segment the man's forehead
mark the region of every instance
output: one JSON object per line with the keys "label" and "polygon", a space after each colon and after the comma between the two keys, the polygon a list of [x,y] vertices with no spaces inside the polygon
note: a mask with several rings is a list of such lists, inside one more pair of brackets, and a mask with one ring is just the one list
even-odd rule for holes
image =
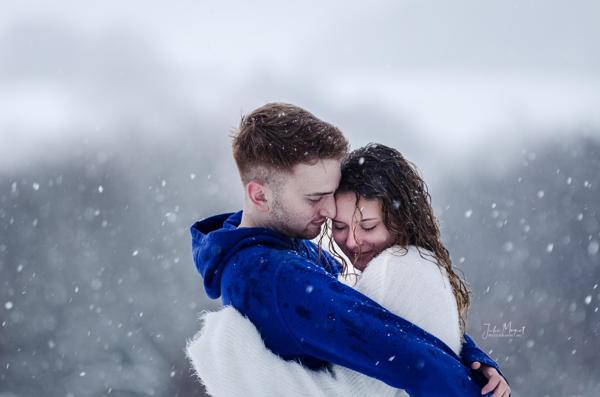
{"label": "man's forehead", "polygon": [[325,160],[320,160],[316,163],[312,164],[299,164],[295,166],[292,173],[292,177],[298,189],[304,192],[304,194],[326,194],[333,193],[337,188],[341,174],[340,167],[340,160],[330,159]]}

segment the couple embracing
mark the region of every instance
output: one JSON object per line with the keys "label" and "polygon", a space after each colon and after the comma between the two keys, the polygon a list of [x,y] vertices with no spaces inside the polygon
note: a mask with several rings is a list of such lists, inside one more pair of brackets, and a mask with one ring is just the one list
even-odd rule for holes
{"label": "couple embracing", "polygon": [[[443,246],[427,187],[415,168],[397,150],[374,143],[348,153],[348,142],[339,129],[292,104],[270,103],[243,117],[233,140],[233,153],[244,188],[243,211],[214,216],[191,225],[193,257],[209,298],[221,298],[225,308],[202,315],[203,327],[187,345],[186,353],[208,393],[213,396],[479,396],[508,397],[511,391],[496,362],[478,348],[465,332],[466,316],[470,300],[465,282],[453,268],[448,250]],[[311,240],[321,235],[330,237],[346,256],[339,255],[332,243],[328,252]],[[360,273],[351,283],[347,258]]]}

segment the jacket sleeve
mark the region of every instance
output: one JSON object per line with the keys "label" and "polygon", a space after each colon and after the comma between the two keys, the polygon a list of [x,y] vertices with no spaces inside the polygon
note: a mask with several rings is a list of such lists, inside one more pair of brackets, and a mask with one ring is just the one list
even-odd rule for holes
{"label": "jacket sleeve", "polygon": [[393,387],[404,389],[412,396],[481,396],[480,388],[469,375],[469,371],[447,345],[413,324],[393,314],[372,300],[340,282],[322,269],[303,258],[296,257],[287,259],[284,266],[279,266],[274,276],[277,311],[281,325],[307,355],[329,362],[341,365],[380,380]]}
{"label": "jacket sleeve", "polygon": [[496,362],[480,349],[476,345],[472,338],[465,334],[461,352],[461,360],[466,367],[469,369],[472,363],[477,361],[484,365],[490,366],[496,369],[504,379],[509,382],[501,371],[499,366]]}

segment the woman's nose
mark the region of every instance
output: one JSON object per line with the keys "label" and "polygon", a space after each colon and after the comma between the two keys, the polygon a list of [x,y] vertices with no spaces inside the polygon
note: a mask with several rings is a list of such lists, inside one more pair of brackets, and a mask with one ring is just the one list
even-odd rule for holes
{"label": "woman's nose", "polygon": [[355,234],[354,230],[351,229],[348,234],[346,245],[350,250],[353,250],[357,248],[360,244],[355,235]]}

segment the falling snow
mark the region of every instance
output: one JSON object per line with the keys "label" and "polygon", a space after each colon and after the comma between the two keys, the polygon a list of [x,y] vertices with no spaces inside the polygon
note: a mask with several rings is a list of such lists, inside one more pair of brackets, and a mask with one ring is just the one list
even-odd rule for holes
{"label": "falling snow", "polygon": [[[201,387],[194,383],[183,349],[186,340],[199,331],[198,312],[220,308],[220,301],[208,299],[203,290],[202,279],[194,269],[189,244],[189,224],[205,216],[240,208],[239,179],[236,173],[223,171],[231,153],[212,152],[207,142],[171,147],[166,143],[153,151],[142,141],[131,156],[129,149],[115,162],[113,154],[79,150],[80,156],[68,157],[66,162],[29,168],[0,180],[0,318],[3,347],[0,357],[0,393],[9,396],[42,395],[53,397],[93,395],[201,395]],[[600,395],[600,384],[592,367],[598,352],[600,260],[599,144],[590,139],[530,148],[517,161],[509,155],[502,171],[487,173],[487,165],[464,158],[465,169],[441,166],[439,159],[413,157],[426,172],[425,180],[431,184],[432,202],[441,225],[441,238],[451,254],[453,268],[462,271],[472,293],[467,333],[496,359],[521,395],[534,395]],[[483,323],[501,327],[510,322],[513,328],[526,327],[522,337],[482,339]],[[402,359],[387,352],[369,362],[376,366]],[[303,292],[317,294],[312,285],[301,285]],[[403,210],[398,199],[392,201],[393,209]],[[405,156],[413,158],[409,145]]]}
{"label": "falling snow", "polygon": [[600,248],[600,244],[598,241],[594,240],[592,240],[589,244],[587,250],[589,255],[592,256],[597,254]]}

